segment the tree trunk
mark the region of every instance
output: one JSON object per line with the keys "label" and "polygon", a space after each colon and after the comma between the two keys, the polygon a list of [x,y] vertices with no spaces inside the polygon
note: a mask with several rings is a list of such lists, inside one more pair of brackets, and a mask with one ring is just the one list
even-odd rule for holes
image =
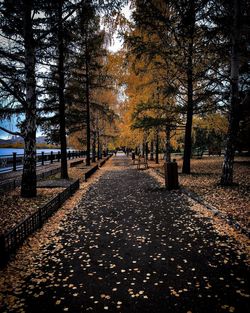
{"label": "tree trunk", "polygon": [[156,138],[155,142],[156,140],[155,155],[155,163],[158,164],[159,164],[159,131],[157,128],[156,133]]}
{"label": "tree trunk", "polygon": [[98,152],[97,150],[97,157],[99,161],[102,157],[101,146],[100,139],[99,130],[97,133],[97,148]]}
{"label": "tree trunk", "polygon": [[171,154],[170,150],[171,152],[170,145],[170,129],[167,125],[166,127],[166,145],[165,150],[166,148],[166,153],[165,158],[166,162],[171,162]]}
{"label": "tree trunk", "polygon": [[190,163],[192,147],[192,131],[193,111],[193,87],[192,66],[192,59],[190,55],[189,59],[190,69],[189,69],[187,74],[188,78],[188,96],[187,113],[187,117],[185,129],[184,153],[182,172],[182,173],[189,174],[190,174]]}
{"label": "tree trunk", "polygon": [[195,17],[194,0],[190,2],[189,15],[188,35],[189,37],[188,50],[187,69],[186,73],[187,77],[187,85],[188,91],[187,98],[187,116],[185,129],[184,152],[182,172],[186,174],[190,174],[190,163],[192,147],[192,133],[193,111],[193,104],[194,106],[193,99],[193,53],[194,49],[193,42],[195,22]]}
{"label": "tree trunk", "polygon": [[67,155],[67,147],[66,134],[65,111],[65,99],[64,94],[65,84],[64,61],[64,47],[63,36],[62,13],[62,1],[60,1],[58,8],[58,55],[59,53],[58,60],[58,66],[59,84],[58,88],[59,104],[59,116],[60,134],[61,156],[61,179],[68,179]]}
{"label": "tree trunk", "polygon": [[155,141],[151,140],[150,147],[150,160],[153,161],[154,159],[154,142]]}
{"label": "tree trunk", "polygon": [[25,144],[24,151],[24,161],[22,177],[21,188],[21,196],[26,198],[33,197],[37,196],[36,163],[36,90],[35,67],[35,45],[33,36],[32,21],[31,15],[32,13],[32,8],[33,0],[27,0],[24,5],[24,14],[23,18],[24,24],[24,33],[25,55],[25,68],[26,90],[26,98],[27,106],[25,114],[24,139]]}
{"label": "tree trunk", "polygon": [[93,163],[96,162],[96,133],[95,131],[93,135],[92,150],[92,161]]}
{"label": "tree trunk", "polygon": [[89,58],[87,41],[86,39],[86,52],[85,61],[86,79],[86,125],[87,139],[86,137],[87,144],[86,161],[86,165],[89,166],[90,166],[90,157],[91,141],[91,137],[90,118],[90,104],[89,81]]}
{"label": "tree trunk", "polygon": [[145,145],[145,159],[148,160],[148,155],[149,151],[148,147],[148,143],[146,140]]}
{"label": "tree trunk", "polygon": [[233,185],[233,165],[234,161],[235,149],[239,127],[239,89],[238,85],[239,75],[239,48],[240,28],[239,24],[240,18],[240,0],[234,0],[234,15],[233,20],[232,41],[231,64],[231,97],[230,110],[229,125],[227,137],[226,149],[224,157],[221,180],[221,185]]}

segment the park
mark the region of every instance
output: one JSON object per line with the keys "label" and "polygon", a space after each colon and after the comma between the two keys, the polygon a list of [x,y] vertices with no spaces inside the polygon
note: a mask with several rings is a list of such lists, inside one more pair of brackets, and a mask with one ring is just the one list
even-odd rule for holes
{"label": "park", "polygon": [[164,313],[248,312],[250,305],[249,275],[250,255],[249,247],[250,161],[250,99],[249,44],[250,32],[249,3],[245,0],[216,1],[212,0],[111,0],[100,1],[90,0],[37,0],[17,1],[3,0],[0,5],[0,267],[0,312],[91,312]]}

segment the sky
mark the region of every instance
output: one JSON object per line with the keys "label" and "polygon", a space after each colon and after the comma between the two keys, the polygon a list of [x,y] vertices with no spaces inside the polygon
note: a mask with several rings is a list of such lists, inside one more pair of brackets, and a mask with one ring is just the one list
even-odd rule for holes
{"label": "sky", "polygon": [[[16,129],[15,125],[16,123],[14,118],[10,119],[12,120],[8,120],[0,121],[0,125],[3,127],[8,129],[12,131],[15,131]],[[5,132],[1,130],[0,131],[0,138],[3,139],[8,139],[12,137],[12,135],[8,134]]]}
{"label": "sky", "polygon": [[[123,40],[122,39],[118,37],[118,32],[117,32],[114,34],[113,43],[108,49],[113,52],[116,52],[121,49],[123,44]],[[132,12],[130,8],[130,4],[128,4],[122,9],[121,13],[129,20],[131,19],[131,16]]]}

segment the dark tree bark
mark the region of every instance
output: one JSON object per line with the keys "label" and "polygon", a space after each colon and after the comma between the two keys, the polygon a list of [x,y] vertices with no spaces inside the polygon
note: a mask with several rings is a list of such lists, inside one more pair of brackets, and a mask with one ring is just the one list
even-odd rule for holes
{"label": "dark tree bark", "polygon": [[145,159],[148,160],[148,155],[149,151],[148,147],[148,143],[146,140],[145,145]]}
{"label": "dark tree bark", "polygon": [[86,159],[86,165],[88,166],[90,165],[90,161],[91,137],[90,118],[90,91],[89,72],[89,57],[87,41],[86,39],[86,54],[85,61],[86,79],[86,140],[87,144]]}
{"label": "dark tree bark", "polygon": [[155,141],[151,140],[150,145],[150,160],[153,161],[154,159],[154,142]]}
{"label": "dark tree bark", "polygon": [[93,133],[92,149],[92,161],[93,163],[96,162],[96,132]]}
{"label": "dark tree bark", "polygon": [[170,129],[167,125],[166,127],[166,145],[165,150],[166,148],[166,153],[165,158],[166,162],[171,162],[171,154],[170,150],[171,152],[170,145]]}
{"label": "dark tree bark", "polygon": [[187,114],[185,130],[184,152],[183,164],[182,171],[183,173],[190,174],[190,163],[192,147],[192,131],[193,111],[193,89],[192,68],[192,58],[191,56],[189,57],[188,66],[189,68],[187,73],[188,81],[188,95]]}
{"label": "dark tree bark", "polygon": [[158,164],[159,162],[159,131],[157,128],[156,133],[155,148],[155,163]]}
{"label": "dark tree bark", "polygon": [[188,50],[187,69],[186,73],[187,77],[187,87],[188,91],[187,98],[187,111],[185,131],[184,150],[182,173],[190,174],[190,163],[192,147],[192,134],[193,112],[194,108],[193,93],[193,58],[194,46],[193,42],[194,34],[195,20],[195,16],[194,1],[190,1],[189,17],[188,38],[189,36]]}
{"label": "dark tree bark", "polygon": [[240,27],[240,0],[234,0],[234,5],[233,28],[232,33],[231,68],[231,95],[230,112],[229,125],[227,137],[226,149],[224,157],[221,180],[221,185],[233,185],[233,168],[237,136],[239,129],[239,88],[238,84],[239,76],[239,49]]}
{"label": "dark tree bark", "polygon": [[102,159],[102,151],[100,139],[100,134],[98,130],[97,132],[97,156],[98,160]]}
{"label": "dark tree bark", "polygon": [[24,4],[23,20],[24,22],[24,33],[25,55],[25,68],[26,90],[26,99],[27,107],[25,111],[25,123],[23,131],[25,147],[24,148],[24,161],[22,177],[21,188],[21,197],[35,197],[37,193],[36,184],[37,186],[36,175],[36,91],[35,68],[35,46],[33,34],[32,23],[32,8],[33,0],[27,0]]}
{"label": "dark tree bark", "polygon": [[63,34],[62,11],[62,0],[60,0],[58,7],[58,66],[59,84],[58,88],[59,104],[59,115],[60,133],[61,155],[61,179],[68,179],[67,153],[66,129],[65,120],[65,101],[64,92],[65,86],[64,57],[64,45]]}

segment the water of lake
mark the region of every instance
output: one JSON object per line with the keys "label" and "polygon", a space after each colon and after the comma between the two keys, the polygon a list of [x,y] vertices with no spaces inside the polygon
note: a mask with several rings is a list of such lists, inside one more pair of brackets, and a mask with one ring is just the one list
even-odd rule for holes
{"label": "water of lake", "polygon": [[[24,153],[24,149],[20,148],[0,148],[0,156],[5,156],[9,155],[7,156],[12,156],[12,153],[15,153],[23,155]],[[47,154],[51,152],[52,151],[56,153],[61,150],[59,149],[37,149],[37,154],[41,154],[43,152]]]}

